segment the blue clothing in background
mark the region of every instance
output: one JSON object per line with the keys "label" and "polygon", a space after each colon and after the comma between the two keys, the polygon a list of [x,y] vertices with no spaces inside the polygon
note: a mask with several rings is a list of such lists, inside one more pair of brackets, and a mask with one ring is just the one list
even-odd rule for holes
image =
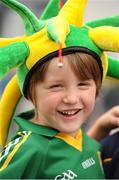
{"label": "blue clothing in background", "polygon": [[107,179],[119,179],[119,132],[118,132],[114,134],[109,136],[103,140],[101,141],[102,147],[103,145],[102,152],[102,156],[104,167],[105,174]]}

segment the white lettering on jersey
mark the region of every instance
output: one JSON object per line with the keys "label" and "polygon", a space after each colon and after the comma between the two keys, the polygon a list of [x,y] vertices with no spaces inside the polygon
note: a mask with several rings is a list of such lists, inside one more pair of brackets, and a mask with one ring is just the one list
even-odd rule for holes
{"label": "white lettering on jersey", "polygon": [[85,170],[86,169],[94,165],[95,163],[95,161],[92,157],[88,159],[83,162],[82,161],[82,166]]}
{"label": "white lettering on jersey", "polygon": [[77,177],[77,175],[73,172],[71,170],[67,170],[67,171],[62,173],[61,175],[57,175],[55,178],[55,180],[59,180],[57,179],[64,180],[71,180]]}

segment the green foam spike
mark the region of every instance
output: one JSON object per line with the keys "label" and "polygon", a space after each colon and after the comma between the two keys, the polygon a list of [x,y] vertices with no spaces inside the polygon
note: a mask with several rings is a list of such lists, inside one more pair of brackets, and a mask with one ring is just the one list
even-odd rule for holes
{"label": "green foam spike", "polygon": [[32,13],[30,9],[29,9],[24,5],[20,3],[15,0],[0,0],[3,3],[14,10],[21,16],[24,23],[25,29],[25,33],[26,35],[30,35],[34,33],[39,31],[44,25],[43,21],[39,21],[37,17]]}
{"label": "green foam spike", "polygon": [[60,8],[59,9],[59,4],[60,0],[50,0],[48,4],[42,14],[40,18],[41,20],[45,20],[56,16],[58,15]]}
{"label": "green foam spike", "polygon": [[92,21],[86,23],[86,25],[92,27],[93,28],[101,26],[111,26],[118,27],[119,25],[119,15],[117,15],[109,17],[96,20]]}
{"label": "green foam spike", "polygon": [[107,75],[111,77],[113,77],[119,79],[119,59],[118,59],[114,57],[108,56],[108,70]]}
{"label": "green foam spike", "polygon": [[11,69],[24,63],[29,54],[29,49],[25,42],[16,42],[18,43],[14,43],[9,45],[2,48],[0,48],[0,76],[1,80],[8,72],[10,72]]}

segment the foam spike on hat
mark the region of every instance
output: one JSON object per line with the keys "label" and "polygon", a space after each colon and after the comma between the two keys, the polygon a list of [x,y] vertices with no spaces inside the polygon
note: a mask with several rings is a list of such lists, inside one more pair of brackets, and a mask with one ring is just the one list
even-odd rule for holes
{"label": "foam spike on hat", "polygon": [[17,12],[21,17],[23,21],[25,29],[25,33],[26,35],[30,35],[41,30],[44,25],[43,21],[39,21],[37,17],[25,6],[15,0],[16,1],[12,0],[1,0],[1,2],[2,2],[9,7]]}
{"label": "foam spike on hat", "polygon": [[[96,21],[92,21],[88,23],[84,23],[83,19],[86,5],[86,0],[67,0],[63,7],[59,10],[59,0],[50,0],[45,10],[41,16],[40,20],[35,16],[33,12],[24,5],[19,2],[15,0],[0,0],[0,3],[2,3],[19,14],[23,21],[24,26],[25,30],[25,34],[21,37],[5,38],[0,38],[0,77],[1,79],[14,68],[16,68],[16,74],[10,82],[6,88],[0,101],[0,144],[4,146],[6,142],[8,132],[12,117],[14,113],[15,108],[21,96],[24,95],[27,99],[27,91],[29,87],[30,79],[36,69],[40,67],[44,62],[48,61],[54,57],[58,57],[59,44],[62,44],[62,54],[65,55],[77,52],[87,53],[93,56],[97,62],[99,66],[101,73],[102,81],[107,74],[113,77],[119,78],[119,72],[113,70],[119,66],[119,60],[108,57],[105,51],[119,52],[119,35],[118,22],[119,16],[110,17],[106,18]],[[14,102],[12,102],[11,108],[8,107],[11,101],[11,97]],[[12,98],[14,93],[16,94],[16,99]],[[53,8],[55,10],[53,13]]]}
{"label": "foam spike on hat", "polygon": [[[108,50],[115,52],[118,52],[119,50],[119,40],[118,42],[119,36],[119,29],[115,27],[107,26],[100,26],[102,27],[97,27],[93,29],[90,30],[89,35],[93,40],[98,47],[103,48],[103,50],[107,51]],[[108,41],[108,45],[107,43]]]}
{"label": "foam spike on hat", "polygon": [[68,7],[67,4],[60,10],[59,15],[60,16],[64,17],[68,21],[70,25],[75,25],[73,26],[81,27],[83,24],[84,12],[86,5],[86,0],[74,0],[76,1],[69,0],[68,3]]}
{"label": "foam spike on hat", "polygon": [[119,25],[119,15],[116,15],[112,16],[104,18],[91,21],[86,23],[86,25],[93,28],[101,26],[111,26],[118,27]]}
{"label": "foam spike on hat", "polygon": [[118,62],[119,64],[119,59],[118,59],[114,57],[108,56],[108,65],[107,76],[115,78],[118,78],[119,80],[119,65]]}
{"label": "foam spike on hat", "polygon": [[53,1],[55,0],[50,0],[47,5],[42,14],[40,18],[42,20],[46,20],[51,18],[57,16],[60,9],[60,0],[57,0]]}

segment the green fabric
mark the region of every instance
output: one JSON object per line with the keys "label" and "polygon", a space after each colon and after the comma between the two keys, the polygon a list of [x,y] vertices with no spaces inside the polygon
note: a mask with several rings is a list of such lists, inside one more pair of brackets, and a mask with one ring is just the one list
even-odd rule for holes
{"label": "green fabric", "polygon": [[14,43],[9,45],[2,48],[0,48],[0,78],[3,78],[5,75],[7,73],[13,68],[19,65],[19,64],[23,64],[25,59],[27,58],[29,54],[29,50],[28,47],[25,42],[20,42],[18,43]]}
{"label": "green fabric", "polygon": [[[28,121],[26,113],[24,115],[25,118],[23,118],[23,114],[22,113],[22,117],[21,119],[21,115],[17,116],[14,120],[15,120],[19,127],[19,131],[25,131],[23,130],[27,131],[30,131],[37,134],[50,137],[54,137],[58,132],[57,130],[50,128],[40,125],[38,125],[32,122]],[[28,115],[29,117],[29,113],[28,111]]]}
{"label": "green fabric", "polygon": [[82,153],[74,147],[66,143],[62,140],[54,137],[58,132],[56,130],[29,122],[19,116],[16,120],[20,128],[19,131],[22,134],[17,134],[12,140],[11,144],[8,144],[2,153],[0,159],[0,168],[3,167],[4,162],[20,143],[23,141],[30,131],[31,133],[16,152],[6,168],[0,172],[0,179],[6,179],[4,178],[13,179],[51,179],[60,178],[58,179],[64,178],[69,179],[67,178],[76,179],[104,179],[104,174],[97,154],[101,149],[99,144],[95,141],[91,139],[83,132],[83,148]]}
{"label": "green fabric", "polygon": [[51,18],[57,16],[57,15],[59,11],[59,4],[60,0],[49,0],[49,1],[47,5],[40,18],[42,20],[50,19]]}
{"label": "green fabric", "polygon": [[73,26],[70,26],[70,34],[71,35],[67,36],[66,41],[66,47],[77,46],[87,48],[90,50],[95,51],[93,52],[97,53],[97,54],[100,58],[102,53],[102,50],[99,49],[93,42],[89,37],[88,32],[89,34],[89,29],[86,27],[81,28],[77,28]]}
{"label": "green fabric", "polygon": [[90,22],[88,22],[85,24],[93,28],[101,26],[113,26],[118,27],[119,25],[119,15],[115,15],[117,16],[113,16],[106,18],[104,18],[92,21]]}
{"label": "green fabric", "polygon": [[41,30],[44,26],[45,24],[43,21],[39,21],[35,15],[26,7],[20,3],[16,1],[10,0],[0,0],[1,2],[6,3],[4,4],[12,8],[13,9],[21,16],[24,23],[25,29],[25,33],[26,35],[30,35]]}
{"label": "green fabric", "polygon": [[49,38],[53,40],[58,43],[59,42],[59,38],[56,32],[55,31],[55,27],[53,19],[50,19],[47,26],[47,31]]}
{"label": "green fabric", "polygon": [[23,88],[23,84],[25,80],[25,78],[29,70],[28,69],[26,65],[27,64],[22,64],[24,65],[19,66],[17,69],[18,83],[21,91],[22,93]]}
{"label": "green fabric", "polygon": [[108,56],[108,62],[109,66],[108,64],[108,70],[107,75],[111,77],[115,77],[115,78],[119,79],[119,59],[118,59],[114,57]]}

